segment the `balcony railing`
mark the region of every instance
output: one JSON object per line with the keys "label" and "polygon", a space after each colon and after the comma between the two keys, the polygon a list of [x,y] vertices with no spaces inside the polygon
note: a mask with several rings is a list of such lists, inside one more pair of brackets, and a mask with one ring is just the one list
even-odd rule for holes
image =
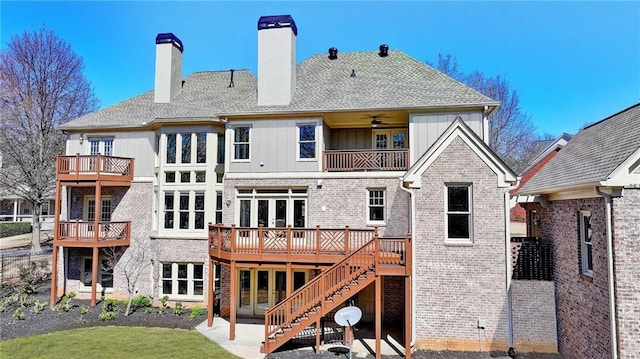
{"label": "balcony railing", "polygon": [[116,246],[129,245],[131,234],[131,221],[115,222],[99,222],[96,227],[96,222],[72,221],[58,222],[57,232],[54,239],[57,244],[62,246],[79,247],[95,247]]}
{"label": "balcony railing", "polygon": [[323,152],[323,161],[324,171],[334,172],[345,171],[403,171],[408,169],[409,161],[409,153],[407,149],[394,149],[390,150],[332,150]]}
{"label": "balcony railing", "polygon": [[130,158],[96,155],[77,155],[73,156],[57,156],[56,166],[58,179],[65,180],[92,180],[103,179],[123,181],[131,181],[133,178],[133,168],[134,160]]}
{"label": "balcony railing", "polygon": [[334,263],[360,248],[375,237],[376,229],[351,229],[347,227],[339,229],[303,228],[276,228],[254,227],[250,228],[209,224],[209,255],[224,262],[233,261],[286,262],[307,263]]}

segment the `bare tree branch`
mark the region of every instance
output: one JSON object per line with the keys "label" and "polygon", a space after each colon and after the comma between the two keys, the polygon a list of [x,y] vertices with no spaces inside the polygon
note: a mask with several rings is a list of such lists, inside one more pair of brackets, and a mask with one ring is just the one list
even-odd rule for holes
{"label": "bare tree branch", "polygon": [[436,68],[451,77],[471,87],[477,91],[493,99],[501,102],[501,106],[492,113],[489,118],[489,145],[495,153],[517,173],[526,168],[528,162],[526,158],[533,149],[534,143],[537,139],[536,130],[530,115],[521,108],[518,90],[512,89],[508,81],[500,76],[488,77],[481,72],[476,71],[466,74],[459,71],[456,58],[448,54],[446,55],[439,54]]}
{"label": "bare tree branch", "polygon": [[83,60],[72,49],[69,44],[52,32],[44,27],[34,32],[26,32],[11,39],[6,48],[0,55],[0,151],[3,161],[0,171],[0,189],[18,196],[31,203],[33,207],[33,229],[32,250],[40,250],[39,240],[40,234],[40,206],[46,199],[51,197],[55,182],[55,156],[64,151],[64,135],[56,130],[57,126],[97,109],[98,102],[93,90],[83,74]]}

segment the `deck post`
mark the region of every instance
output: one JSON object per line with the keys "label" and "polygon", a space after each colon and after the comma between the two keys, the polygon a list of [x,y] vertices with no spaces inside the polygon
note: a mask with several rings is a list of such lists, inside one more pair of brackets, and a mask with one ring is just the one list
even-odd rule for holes
{"label": "deck post", "polygon": [[236,273],[236,265],[235,261],[231,261],[230,272],[230,319],[229,317],[230,327],[229,340],[235,340],[235,335],[236,313],[236,282],[238,279]]}
{"label": "deck post", "polygon": [[55,304],[57,296],[57,267],[58,247],[54,242],[53,246],[52,259],[52,264],[51,287],[51,292],[50,303],[51,305]]}
{"label": "deck post", "polygon": [[209,266],[208,285],[209,289],[208,290],[208,300],[207,327],[211,327],[213,323],[214,315],[213,316],[215,302],[214,299],[215,295],[214,278],[214,271],[215,267],[214,262],[210,257],[209,262]]}
{"label": "deck post", "polygon": [[321,324],[320,318],[322,317],[318,316],[318,318],[316,321],[316,353],[319,353],[320,351],[320,334],[323,329],[320,324]]}
{"label": "deck post", "polygon": [[99,252],[98,247],[93,246],[92,265],[92,271],[91,296],[91,300],[90,304],[92,307],[96,306],[97,287],[98,275],[98,265],[99,259],[98,261]]}
{"label": "deck post", "polygon": [[381,302],[382,292],[381,287],[382,283],[381,280],[381,276],[376,275],[375,280],[375,349],[376,359],[381,359],[381,327],[382,319],[381,317],[382,313]]}
{"label": "deck post", "polygon": [[405,276],[405,326],[404,330],[405,350],[405,359],[411,359],[411,337],[412,329],[411,314],[412,310],[411,305],[411,276]]}

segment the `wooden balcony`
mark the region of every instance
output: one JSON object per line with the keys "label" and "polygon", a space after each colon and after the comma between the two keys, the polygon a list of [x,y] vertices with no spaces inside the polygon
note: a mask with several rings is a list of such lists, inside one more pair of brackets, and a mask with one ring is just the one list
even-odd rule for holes
{"label": "wooden balcony", "polygon": [[99,222],[97,226],[95,222],[71,221],[60,221],[57,225],[57,232],[54,239],[54,245],[68,247],[101,247],[124,246],[130,245],[131,231],[131,221],[115,222]]}
{"label": "wooden balcony", "polygon": [[332,150],[323,152],[323,170],[328,172],[373,171],[407,171],[409,164],[409,154],[408,149],[394,149],[390,150]]}
{"label": "wooden balcony", "polygon": [[303,228],[274,228],[256,227],[250,228],[209,224],[209,254],[213,259],[226,263],[233,261],[240,262],[283,263],[316,264],[333,264],[343,259],[347,255],[357,250],[374,238],[377,231],[373,229],[351,229],[347,227],[339,229]]}
{"label": "wooden balcony", "polygon": [[112,185],[125,186],[129,186],[133,178],[133,170],[134,160],[130,158],[96,155],[77,155],[73,156],[58,156],[56,159],[56,171],[57,179],[61,181],[73,181],[77,182],[86,181],[104,181]]}

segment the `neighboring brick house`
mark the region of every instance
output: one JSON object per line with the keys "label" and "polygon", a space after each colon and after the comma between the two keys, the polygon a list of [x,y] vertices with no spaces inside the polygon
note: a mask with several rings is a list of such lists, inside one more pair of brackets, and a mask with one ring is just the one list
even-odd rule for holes
{"label": "neighboring brick house", "polygon": [[[516,176],[488,147],[488,117],[500,104],[399,51],[381,45],[379,51],[340,53],[334,48],[296,64],[297,26],[290,16],[261,17],[258,23],[258,78],[246,70],[199,72],[181,77],[183,43],[170,32],[156,37],[156,89],[62,125],[68,136],[66,156],[59,157],[52,301],[64,292],[75,291],[80,297],[127,296],[127,278],[138,263],[142,273],[132,291],[158,298],[167,295],[171,301],[208,304],[211,326],[214,308],[230,320],[230,337],[234,338],[236,316],[264,317],[267,335],[263,352],[271,352],[292,337],[297,329],[311,328],[320,344],[320,325],[351,300],[363,310],[363,320],[374,323],[379,346],[382,323],[403,325],[405,354],[410,355],[410,347],[475,350],[506,349],[513,346],[510,294],[509,190]],[[111,248],[122,255],[114,269],[108,265]],[[214,301],[214,293],[220,293],[220,302]]]}
{"label": "neighboring brick house", "polygon": [[516,187],[511,189],[510,192],[512,194],[511,203],[511,221],[523,221],[526,223],[527,237],[537,237],[536,213],[531,211],[527,212],[520,204],[520,202],[526,202],[533,199],[528,196],[513,196],[525,183],[559,152],[562,147],[572,138],[572,135],[563,132],[560,136],[553,140],[548,140],[538,141],[535,146],[536,154],[519,176],[520,178]]}
{"label": "neighboring brick house", "polygon": [[542,241],[551,242],[555,248],[555,278],[558,331],[558,349],[564,358],[638,358],[640,351],[640,240],[640,105],[639,103],[583,129],[551,160],[518,191],[518,195],[537,196],[538,203],[525,203],[527,210],[536,210],[539,216],[539,235]]}

